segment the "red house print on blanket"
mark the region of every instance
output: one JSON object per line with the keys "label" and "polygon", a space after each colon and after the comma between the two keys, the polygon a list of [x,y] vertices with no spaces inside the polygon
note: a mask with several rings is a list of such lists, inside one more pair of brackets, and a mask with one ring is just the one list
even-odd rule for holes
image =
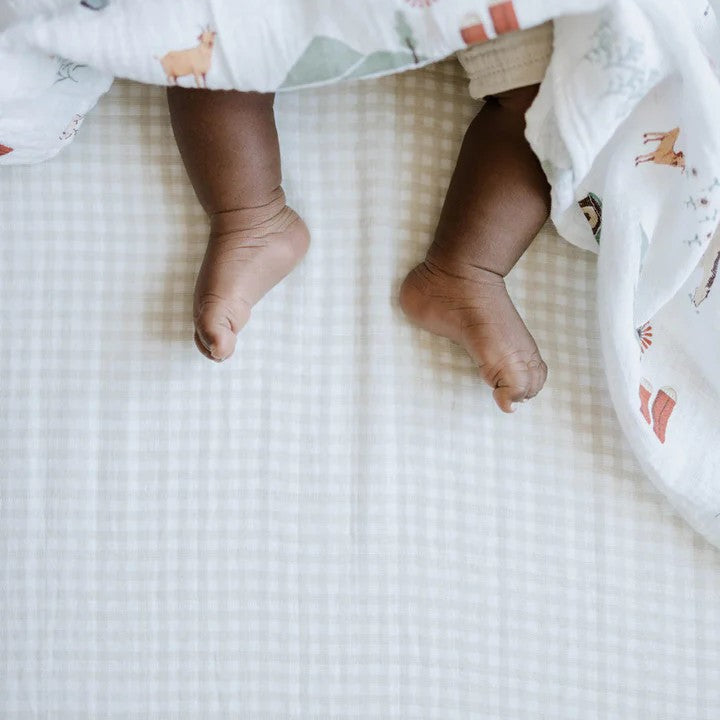
{"label": "red house print on blanket", "polygon": [[[489,10],[495,33],[499,35],[515,31],[520,29],[512,0],[490,6]],[[483,23],[478,16],[473,14],[467,16],[461,29],[461,35],[466,45],[471,45],[486,42],[489,38]]]}
{"label": "red house print on blanket", "polygon": [[3,156],[13,152],[13,149],[2,144],[0,144],[0,156]]}
{"label": "red house print on blanket", "polygon": [[648,380],[643,378],[639,387],[640,411],[646,422],[653,427],[653,431],[661,443],[665,444],[667,425],[676,405],[677,398],[675,390],[670,387],[664,387],[659,390],[651,407],[649,402],[652,395],[652,387]]}
{"label": "red house print on blanket", "polygon": [[511,0],[490,6],[489,10],[495,30],[498,35],[507,33],[519,30],[519,25],[514,7],[513,2]]}

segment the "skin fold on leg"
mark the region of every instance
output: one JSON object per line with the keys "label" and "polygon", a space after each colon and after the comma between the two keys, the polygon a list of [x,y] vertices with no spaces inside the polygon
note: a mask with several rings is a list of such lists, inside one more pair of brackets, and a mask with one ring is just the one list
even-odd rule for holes
{"label": "skin fold on leg", "polygon": [[489,97],[467,130],[444,204],[434,240],[424,260],[408,274],[401,289],[400,304],[405,313],[419,326],[461,344],[475,361],[483,378],[494,390],[495,401],[504,412],[513,412],[516,403],[532,398],[540,391],[547,377],[547,368],[532,337],[507,293],[504,279],[540,231],[550,213],[550,188],[541,166],[525,138],[525,114],[540,87],[535,84]]}
{"label": "skin fold on leg", "polygon": [[193,312],[196,345],[205,356],[216,361],[227,359],[235,349],[237,335],[249,318],[253,305],[290,272],[305,254],[309,243],[309,233],[302,219],[286,205],[282,182],[279,144],[274,117],[274,94],[213,91],[172,87],[167,93],[173,132],[188,175],[198,199],[210,218],[210,237],[195,287]]}

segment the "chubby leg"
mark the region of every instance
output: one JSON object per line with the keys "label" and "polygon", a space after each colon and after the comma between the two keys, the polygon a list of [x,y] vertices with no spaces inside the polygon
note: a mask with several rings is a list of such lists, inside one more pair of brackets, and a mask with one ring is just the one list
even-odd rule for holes
{"label": "chubby leg", "polygon": [[287,206],[282,188],[279,146],[273,111],[274,94],[266,94],[200,90],[174,87],[168,89],[168,101],[174,134],[189,177],[200,202],[210,218],[210,237],[195,288],[194,303],[195,343],[206,357],[219,362],[227,358],[234,352],[237,334],[249,318],[252,306],[294,268],[308,248],[309,236],[305,223]]}
{"label": "chubby leg", "polygon": [[494,390],[494,399],[504,412],[513,412],[515,403],[534,397],[542,387],[547,375],[547,368],[533,339],[507,293],[504,278],[531,243],[547,219],[550,208],[550,189],[541,167],[524,136],[526,113],[540,86],[533,85],[512,90],[489,98],[468,129],[450,185],[434,240],[423,262],[411,271],[402,286],[400,300],[403,310],[418,325],[461,344],[476,362],[483,378]]}

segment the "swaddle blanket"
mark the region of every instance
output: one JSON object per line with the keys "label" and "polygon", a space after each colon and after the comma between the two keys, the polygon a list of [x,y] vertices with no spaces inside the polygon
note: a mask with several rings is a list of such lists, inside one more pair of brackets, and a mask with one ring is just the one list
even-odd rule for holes
{"label": "swaddle blanket", "polygon": [[149,83],[265,91],[290,89],[405,70],[441,59],[465,46],[551,19],[555,20],[555,51],[546,79],[528,117],[528,137],[552,184],[554,221],[565,239],[599,254],[599,321],[611,396],[624,429],[650,477],[698,530],[720,545],[720,372],[715,363],[720,347],[720,291],[714,288],[720,257],[720,123],[719,36],[714,9],[703,0],[561,0],[485,3],[480,0],[373,0],[365,3],[232,1],[228,0],[87,0],[11,2],[0,16],[0,58],[14,70],[0,89],[0,163],[40,161],[51,156],[73,139],[85,115],[117,75]]}

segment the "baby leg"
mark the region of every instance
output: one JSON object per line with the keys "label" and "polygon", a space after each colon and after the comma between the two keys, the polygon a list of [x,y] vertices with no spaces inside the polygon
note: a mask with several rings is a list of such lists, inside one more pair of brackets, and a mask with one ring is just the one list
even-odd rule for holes
{"label": "baby leg", "polygon": [[175,138],[197,197],[210,218],[210,237],[196,284],[194,298],[195,343],[206,357],[220,362],[234,352],[237,334],[249,318],[252,306],[294,268],[307,250],[310,237],[305,224],[293,210],[287,207],[282,187],[279,147],[273,112],[274,95],[269,94],[198,90],[175,87],[168,89],[168,101]]}
{"label": "baby leg", "polygon": [[403,310],[418,325],[461,344],[476,362],[483,378],[494,390],[494,399],[504,412],[513,412],[515,403],[534,397],[544,385],[547,370],[536,345],[508,294],[503,279],[528,247],[547,219],[550,208],[550,189],[542,169],[524,136],[526,111],[537,93],[538,84],[512,90],[489,98],[468,129],[450,185],[434,240],[423,262],[411,271],[402,286],[400,300]]}

